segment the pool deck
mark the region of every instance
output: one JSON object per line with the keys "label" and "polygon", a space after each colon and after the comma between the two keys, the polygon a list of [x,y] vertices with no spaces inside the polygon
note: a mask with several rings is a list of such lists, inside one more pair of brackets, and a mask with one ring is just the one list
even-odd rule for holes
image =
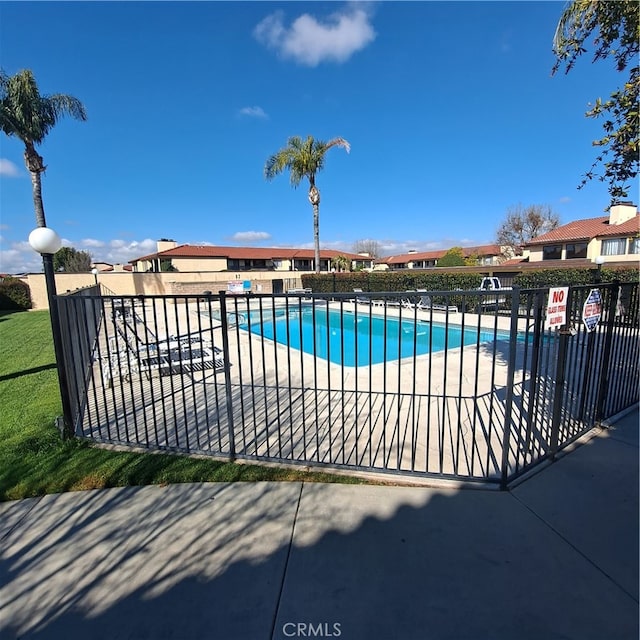
{"label": "pool deck", "polygon": [[168,638],[183,640],[279,640],[306,637],[342,638],[346,640],[535,640],[635,640],[638,636],[638,557],[639,415],[637,406],[606,429],[593,430],[585,443],[510,491],[462,490],[437,484],[430,487],[281,483],[194,484],[87,491],[0,503],[0,638],[27,640],[146,640]]}
{"label": "pool deck", "polygon": [[[119,390],[89,392],[91,406],[85,415],[86,433],[110,434],[109,440],[194,450],[214,454],[228,452],[230,420],[243,431],[235,440],[238,457],[283,458],[310,465],[337,465],[423,475],[467,476],[474,480],[499,478],[504,425],[507,379],[507,361],[503,344],[471,346],[363,367],[342,367],[265,339],[233,326],[228,330],[231,388],[225,388],[224,373],[208,370],[164,377],[158,370],[130,374]],[[190,332],[199,331],[213,340],[215,346],[222,347],[222,333],[215,318],[189,315],[183,305],[176,305],[174,314],[147,312],[160,323],[154,329],[158,336],[169,336],[188,326]],[[509,329],[509,318],[465,315],[466,322],[502,331]],[[463,315],[433,312],[432,321],[455,324]],[[391,307],[371,309],[375,314],[396,317],[407,310]],[[540,445],[534,440],[526,444],[525,456],[535,457]],[[345,311],[362,307],[363,315],[369,313],[369,305],[344,304]],[[418,320],[431,319],[429,312],[417,311]],[[229,416],[227,390],[231,394],[233,409]],[[524,389],[524,381],[515,381],[514,390]],[[158,431],[147,426],[162,422]],[[514,440],[514,451],[524,446]],[[175,324],[165,326],[167,317]],[[243,312],[230,307],[229,312]]]}

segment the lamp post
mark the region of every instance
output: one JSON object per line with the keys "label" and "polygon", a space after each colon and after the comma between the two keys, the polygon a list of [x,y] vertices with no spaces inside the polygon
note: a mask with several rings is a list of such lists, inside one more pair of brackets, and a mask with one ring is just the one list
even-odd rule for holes
{"label": "lamp post", "polygon": [[64,366],[64,356],[59,314],[57,303],[57,295],[53,262],[53,254],[61,248],[61,240],[57,233],[52,229],[45,227],[38,227],[29,234],[29,244],[34,250],[42,255],[46,289],[51,321],[54,351],[63,411],[63,421],[62,434],[63,438],[73,437],[72,424],[72,416],[66,372]]}
{"label": "lamp post", "polygon": [[595,282],[599,285],[602,281],[602,266],[605,262],[605,257],[599,254],[594,260],[597,266],[595,277]]}
{"label": "lamp post", "polygon": [[98,272],[97,268],[94,267],[91,271],[94,277],[94,281],[96,288],[98,285]]}

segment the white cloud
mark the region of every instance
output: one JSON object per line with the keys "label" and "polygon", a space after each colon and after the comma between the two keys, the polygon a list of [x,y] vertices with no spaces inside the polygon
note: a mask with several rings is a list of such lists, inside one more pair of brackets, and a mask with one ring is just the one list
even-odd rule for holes
{"label": "white cloud", "polygon": [[269,233],[261,231],[245,231],[236,233],[230,238],[235,242],[241,242],[245,243],[250,242],[259,242],[270,239],[272,237]]}
{"label": "white cloud", "polygon": [[81,246],[86,249],[91,248],[101,248],[105,246],[105,242],[104,241],[88,238],[80,241]]}
{"label": "white cloud", "polygon": [[453,245],[444,246],[443,242],[431,241],[432,242],[411,240],[406,241],[384,240],[380,242],[381,254],[385,256],[392,255],[400,255],[405,254],[412,250],[423,252],[436,251]]}
{"label": "white cloud", "polygon": [[239,110],[239,115],[244,116],[261,119],[268,119],[268,115],[266,113],[261,107],[257,106],[251,107],[245,107]]}
{"label": "white cloud", "polygon": [[20,171],[17,165],[6,159],[0,158],[0,176],[11,177],[16,177],[20,175]]}
{"label": "white cloud", "polygon": [[33,272],[37,273],[42,271],[42,259],[40,255],[31,248],[27,241],[12,243],[8,249],[0,251],[0,272],[14,274]]}
{"label": "white cloud", "polygon": [[98,260],[113,264],[127,264],[130,260],[142,257],[157,252],[157,240],[145,239],[141,241],[132,241],[112,240],[106,243],[103,248],[91,252],[94,260]]}
{"label": "white cloud", "polygon": [[294,20],[289,28],[284,25],[282,11],[269,15],[254,28],[254,36],[260,43],[274,50],[285,58],[290,58],[301,64],[313,67],[325,61],[344,63],[356,52],[364,48],[375,39],[376,34],[370,22],[370,16],[366,5],[350,4],[344,9],[331,14],[326,20],[321,21],[308,14],[304,14]]}
{"label": "white cloud", "polygon": [[[70,240],[63,237],[62,245],[90,253],[94,261],[112,264],[127,264],[130,260],[144,256],[155,252],[157,248],[157,241],[150,239],[145,239],[141,241],[126,241],[119,239],[104,241],[94,239]],[[31,272],[38,273],[42,271],[42,258],[30,246],[27,241],[12,243],[8,249],[0,251],[0,272],[17,274]]]}

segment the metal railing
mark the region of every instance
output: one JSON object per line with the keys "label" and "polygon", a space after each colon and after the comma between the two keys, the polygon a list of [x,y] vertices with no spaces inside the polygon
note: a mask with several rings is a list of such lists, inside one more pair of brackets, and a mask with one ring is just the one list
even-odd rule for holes
{"label": "metal railing", "polygon": [[[99,296],[97,290],[58,297],[76,435],[97,441],[242,459],[499,483],[504,486],[575,439],[603,419],[638,401],[640,339],[637,284],[606,284],[568,288],[567,325],[560,330],[544,327],[549,290],[524,290],[330,294],[234,295],[205,293],[199,296]],[[586,300],[596,287],[601,297],[601,320],[589,333],[582,320]]]}

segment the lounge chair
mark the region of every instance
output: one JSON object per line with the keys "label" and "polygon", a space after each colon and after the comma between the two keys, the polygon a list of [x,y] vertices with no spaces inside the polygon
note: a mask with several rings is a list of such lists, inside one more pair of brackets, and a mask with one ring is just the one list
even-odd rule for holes
{"label": "lounge chair", "polygon": [[420,299],[415,306],[416,309],[421,310],[430,310],[447,312],[454,313],[458,313],[459,311],[458,307],[454,305],[450,305],[434,304],[432,301],[430,296],[426,295],[421,295]]}
{"label": "lounge chair", "polygon": [[[371,304],[371,302],[370,298],[360,296],[356,296],[355,301],[356,303],[365,304]],[[357,294],[362,294],[363,292],[364,291],[360,288],[355,288],[354,287],[353,292]]]}
{"label": "lounge chair", "polygon": [[186,345],[180,348],[141,357],[140,362],[140,370],[150,378],[153,372],[158,371],[160,375],[165,375],[210,370],[220,371],[225,369],[225,363],[222,350],[217,347],[198,347],[194,345]]}
{"label": "lounge chair", "polygon": [[293,288],[287,290],[287,295],[295,295],[303,297],[307,297],[311,295],[312,293],[312,288]]}
{"label": "lounge chair", "polygon": [[415,296],[416,292],[415,290],[407,290],[406,293],[408,295],[400,300],[400,305],[404,308],[409,309],[413,309],[415,305],[414,301],[412,300],[412,296]]}
{"label": "lounge chair", "polygon": [[109,354],[102,362],[102,375],[110,387],[115,376],[125,378],[136,372],[144,373],[149,380],[154,372],[163,375],[211,370],[216,372],[224,370],[227,366],[221,349],[213,345],[209,336],[199,332],[179,336],[171,335],[164,338],[157,338],[145,324],[139,319],[142,326],[135,326],[121,314],[113,318],[117,334],[110,339]]}

